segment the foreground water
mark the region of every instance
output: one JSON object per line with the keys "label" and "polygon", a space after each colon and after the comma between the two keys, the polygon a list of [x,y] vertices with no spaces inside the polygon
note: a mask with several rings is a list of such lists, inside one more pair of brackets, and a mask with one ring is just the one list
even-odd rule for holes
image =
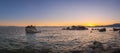
{"label": "foreground water", "polygon": [[64,27],[37,27],[38,30],[41,30],[41,33],[31,34],[26,34],[24,29],[26,28],[22,27],[0,27],[0,49],[15,49],[24,48],[28,48],[28,51],[31,47],[33,49],[37,49],[39,50],[44,48],[48,48],[54,50],[54,52],[66,51],[71,50],[80,50],[87,47],[90,43],[91,44],[92,41],[98,41],[102,43],[109,44],[111,46],[115,47],[119,47],[120,45],[120,34],[117,32],[112,31],[111,28],[107,28],[107,31],[105,32],[99,32],[95,30],[96,31],[92,31],[92,34],[90,29],[88,30],[60,30]]}

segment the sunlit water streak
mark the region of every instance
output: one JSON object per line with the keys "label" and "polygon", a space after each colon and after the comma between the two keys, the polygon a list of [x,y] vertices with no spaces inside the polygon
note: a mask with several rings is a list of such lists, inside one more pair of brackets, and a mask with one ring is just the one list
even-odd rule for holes
{"label": "sunlit water streak", "polygon": [[107,32],[99,32],[95,30],[94,32],[93,30],[91,34],[90,31],[92,30],[62,30],[61,31],[62,27],[37,27],[38,30],[41,30],[41,33],[31,34],[26,34],[24,28],[25,27],[0,27],[0,46],[1,50],[3,48],[11,49],[22,48],[34,48],[38,49],[45,48],[52,48],[56,50],[56,51],[59,50],[65,50],[76,49],[80,49],[82,45],[83,47],[87,46],[91,41],[99,41],[103,43],[115,42],[118,43],[119,46],[120,41],[119,41],[120,39],[119,37],[120,35],[118,32],[109,31],[111,30],[111,28],[107,28]]}

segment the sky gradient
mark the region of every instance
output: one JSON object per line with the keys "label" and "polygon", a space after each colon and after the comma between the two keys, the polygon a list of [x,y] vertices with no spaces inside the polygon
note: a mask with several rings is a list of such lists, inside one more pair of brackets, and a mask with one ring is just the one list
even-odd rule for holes
{"label": "sky gradient", "polygon": [[116,23],[120,23],[120,0],[0,0],[0,26],[24,26],[29,25],[46,26],[60,26],[77,25],[88,25],[92,24],[97,25],[106,25]]}

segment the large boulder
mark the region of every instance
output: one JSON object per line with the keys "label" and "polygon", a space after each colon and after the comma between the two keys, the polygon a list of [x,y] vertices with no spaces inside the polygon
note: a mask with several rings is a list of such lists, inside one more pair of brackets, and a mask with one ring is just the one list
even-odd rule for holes
{"label": "large boulder", "polygon": [[113,31],[119,31],[120,29],[120,28],[113,28]]}
{"label": "large boulder", "polygon": [[37,27],[30,25],[32,26],[26,26],[25,29],[26,33],[38,33],[37,29],[35,28]]}
{"label": "large boulder", "polygon": [[99,32],[106,32],[106,28],[101,28],[103,29],[99,29]]}

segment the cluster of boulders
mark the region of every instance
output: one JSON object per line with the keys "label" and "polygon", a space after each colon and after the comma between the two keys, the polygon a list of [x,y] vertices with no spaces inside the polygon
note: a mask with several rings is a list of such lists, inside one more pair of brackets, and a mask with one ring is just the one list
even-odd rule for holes
{"label": "cluster of boulders", "polygon": [[113,31],[120,31],[120,28],[113,28]]}
{"label": "cluster of boulders", "polygon": [[26,33],[38,33],[39,31],[35,28],[37,27],[31,25],[26,27],[25,28]]}
{"label": "cluster of boulders", "polygon": [[69,27],[63,28],[63,30],[87,30],[89,29],[83,26],[71,26]]}
{"label": "cluster of boulders", "polygon": [[[106,28],[93,28],[90,30],[98,30],[100,32],[106,32]],[[114,29],[110,31],[118,31],[120,34],[120,28],[112,28]]]}
{"label": "cluster of boulders", "polygon": [[106,28],[102,28],[100,29],[91,29],[94,30],[98,30],[100,32],[106,32]]}

